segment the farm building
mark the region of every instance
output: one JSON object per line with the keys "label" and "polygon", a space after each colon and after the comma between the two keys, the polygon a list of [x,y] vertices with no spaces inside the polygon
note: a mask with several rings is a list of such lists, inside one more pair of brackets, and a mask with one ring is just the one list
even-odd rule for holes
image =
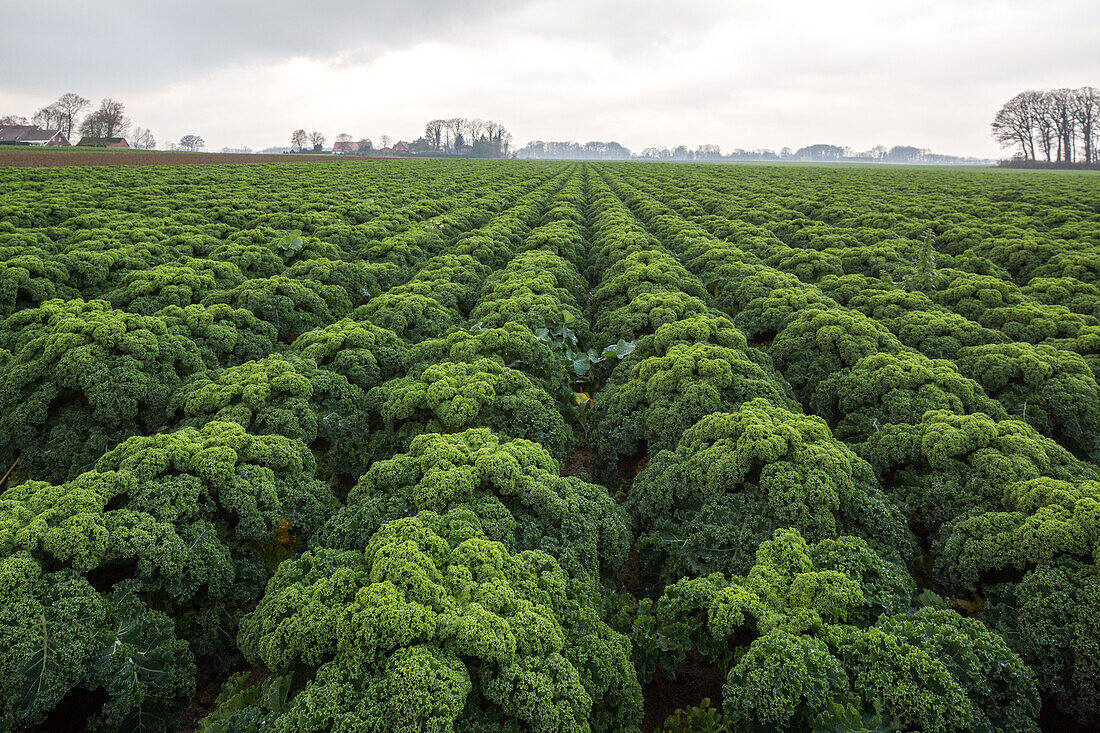
{"label": "farm building", "polygon": [[346,154],[359,152],[359,142],[353,141],[336,141],[333,145],[332,154]]}
{"label": "farm building", "polygon": [[63,133],[59,130],[44,129],[36,125],[9,125],[0,127],[0,145],[20,145],[46,147],[51,146],[70,146],[69,142]]}
{"label": "farm building", "polygon": [[85,136],[81,138],[77,145],[80,147],[93,147],[117,149],[128,149],[131,147],[125,138],[120,137],[98,138]]}

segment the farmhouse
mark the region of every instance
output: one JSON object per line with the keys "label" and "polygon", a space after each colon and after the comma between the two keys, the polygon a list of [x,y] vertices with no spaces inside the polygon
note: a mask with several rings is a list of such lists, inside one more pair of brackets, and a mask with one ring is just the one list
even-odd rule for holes
{"label": "farmhouse", "polygon": [[360,151],[359,142],[353,141],[336,141],[333,145],[332,154],[343,154],[356,153]]}
{"label": "farmhouse", "polygon": [[117,149],[128,149],[131,147],[128,143],[125,138],[119,137],[98,138],[85,136],[81,138],[77,145],[80,147],[93,147]]}
{"label": "farmhouse", "polygon": [[36,125],[9,125],[0,127],[0,145],[13,145],[46,147],[51,146],[70,146],[69,142],[61,131],[44,129]]}

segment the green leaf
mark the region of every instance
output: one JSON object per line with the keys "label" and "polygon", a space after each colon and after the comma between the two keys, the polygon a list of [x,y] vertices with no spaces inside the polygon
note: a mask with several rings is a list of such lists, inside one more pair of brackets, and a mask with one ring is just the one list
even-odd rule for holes
{"label": "green leaf", "polygon": [[621,360],[633,352],[635,348],[635,341],[628,342],[622,339],[620,339],[617,343],[606,347],[604,351],[605,356],[610,353]]}

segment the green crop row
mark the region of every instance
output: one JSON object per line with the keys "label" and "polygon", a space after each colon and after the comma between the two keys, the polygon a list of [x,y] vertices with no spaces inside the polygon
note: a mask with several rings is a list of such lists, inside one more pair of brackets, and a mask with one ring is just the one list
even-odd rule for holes
{"label": "green crop row", "polygon": [[[1031,731],[1100,719],[1100,385],[1100,180],[1095,176],[986,171],[465,161],[0,170],[0,472],[0,608],[0,730],[406,731],[823,730]],[[221,689],[211,710],[202,690]]]}

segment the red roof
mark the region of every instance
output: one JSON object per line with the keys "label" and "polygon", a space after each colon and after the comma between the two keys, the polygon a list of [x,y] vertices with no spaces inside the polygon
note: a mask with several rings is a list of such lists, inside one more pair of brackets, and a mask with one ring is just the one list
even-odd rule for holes
{"label": "red roof", "polygon": [[359,143],[354,141],[336,141],[333,145],[333,153],[353,153],[359,151]]}

